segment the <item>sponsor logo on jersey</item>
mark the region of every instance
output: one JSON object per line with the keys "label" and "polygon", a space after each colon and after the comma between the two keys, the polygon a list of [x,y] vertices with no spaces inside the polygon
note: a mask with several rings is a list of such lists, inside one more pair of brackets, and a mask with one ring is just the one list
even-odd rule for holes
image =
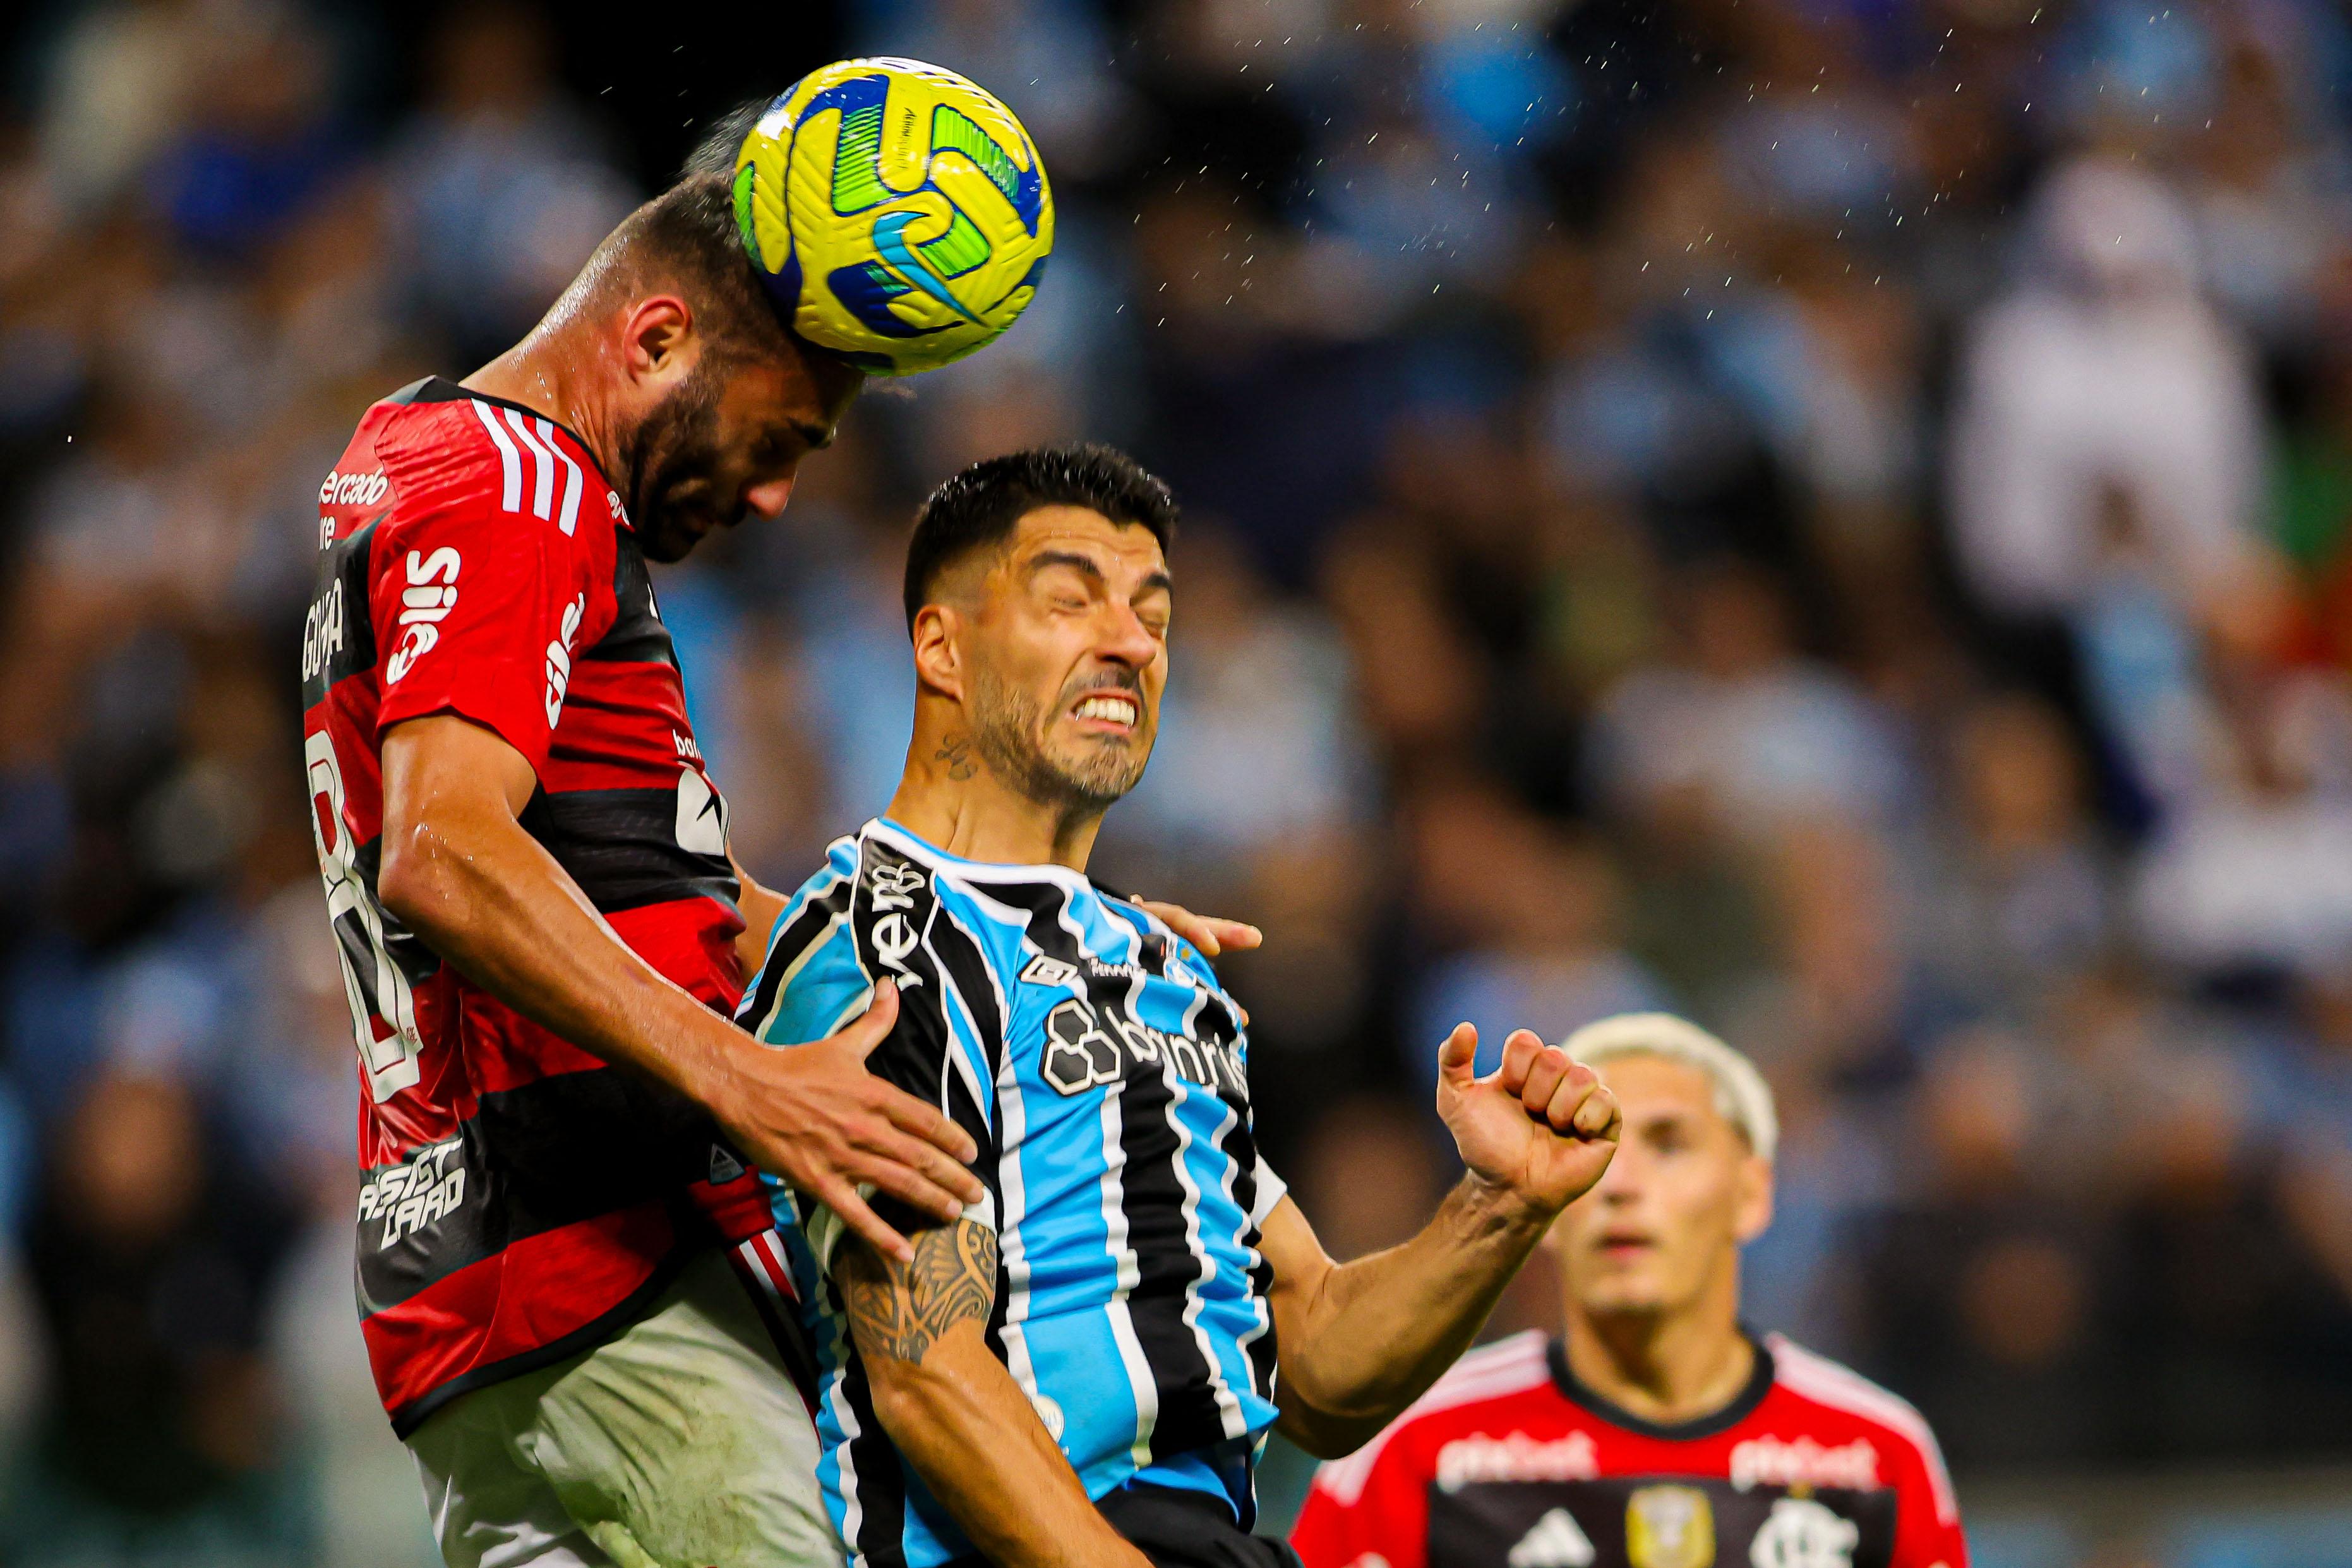
{"label": "sponsor logo on jersey", "polygon": [[1784,1497],[1774,1501],[1769,1515],[1755,1535],[1749,1552],[1751,1568],[1852,1568],[1853,1556],[1860,1537],[1860,1527],[1815,1500]]}
{"label": "sponsor logo on jersey", "polygon": [[1740,1442],[1733,1448],[1729,1460],[1729,1480],[1736,1489],[1744,1491],[1757,1486],[1832,1488],[1867,1490],[1879,1486],[1876,1449],[1864,1437],[1843,1445],[1825,1446],[1806,1436],[1790,1441],[1766,1436]]}
{"label": "sponsor logo on jersey", "polygon": [[379,1173],[363,1186],[357,1206],[360,1224],[380,1218],[383,1228],[378,1249],[385,1249],[457,1209],[465,1200],[467,1185],[464,1166],[451,1164],[459,1148],[458,1141],[452,1139],[420,1150],[406,1162]]}
{"label": "sponsor logo on jersey", "polygon": [[1440,1488],[1449,1493],[1472,1483],[1567,1481],[1596,1479],[1600,1473],[1597,1448],[1590,1434],[1578,1430],[1558,1439],[1539,1440],[1517,1430],[1500,1439],[1481,1435],[1456,1439],[1443,1446],[1436,1458],[1435,1478]]}
{"label": "sponsor logo on jersey", "polygon": [[1630,1568],[1711,1568],[1717,1555],[1711,1506],[1705,1491],[1689,1486],[1658,1485],[1637,1489],[1627,1497],[1626,1549]]}
{"label": "sponsor logo on jersey", "polygon": [[1591,1540],[1565,1508],[1555,1508],[1548,1511],[1510,1550],[1506,1558],[1509,1568],[1587,1568],[1595,1561],[1596,1552]]}
{"label": "sponsor logo on jersey", "polygon": [[387,664],[386,685],[397,684],[419,658],[438,643],[437,623],[450,612],[457,600],[457,580],[461,569],[461,556],[456,549],[446,546],[434,549],[428,557],[415,550],[408,551],[404,566],[406,583],[396,624],[403,629],[401,638]]}
{"label": "sponsor logo on jersey", "polygon": [[320,505],[343,507],[372,505],[382,499],[389,488],[388,480],[380,468],[367,473],[348,475],[331,471],[322,483],[319,495]]}
{"label": "sponsor logo on jersey", "polygon": [[901,990],[921,985],[921,977],[908,969],[906,962],[921,941],[921,932],[907,913],[914,907],[916,896],[927,886],[928,875],[920,867],[906,863],[878,862],[866,873],[871,904],[880,914],[867,933],[878,962],[891,971]]}
{"label": "sponsor logo on jersey", "polygon": [[1079,980],[1079,970],[1070,963],[1039,953],[1030,960],[1019,976],[1021,982],[1057,988],[1069,988]]}
{"label": "sponsor logo on jersey", "polygon": [[344,592],[341,578],[334,579],[327,591],[312,602],[306,616],[303,638],[301,669],[305,681],[325,671],[332,655],[341,651],[344,644]]}
{"label": "sponsor logo on jersey", "polygon": [[1217,1091],[1245,1092],[1246,1082],[1238,1053],[1229,1045],[1170,1034],[1119,1016],[1104,1017],[1087,1000],[1074,998],[1059,1004],[1046,1019],[1047,1040],[1041,1070],[1045,1082],[1066,1097],[1124,1081],[1129,1071],[1138,1066],[1157,1071],[1164,1061],[1187,1081]]}
{"label": "sponsor logo on jersey", "polygon": [[549,643],[545,652],[545,711],[551,727],[558,723],[562,704],[568,690],[568,681],[572,667],[571,653],[584,615],[585,597],[583,592],[566,606],[561,622],[559,637]]}

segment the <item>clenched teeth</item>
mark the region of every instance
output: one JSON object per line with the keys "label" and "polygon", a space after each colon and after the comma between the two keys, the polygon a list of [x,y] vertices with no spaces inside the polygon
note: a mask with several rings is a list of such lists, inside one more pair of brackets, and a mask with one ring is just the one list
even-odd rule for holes
{"label": "clenched teeth", "polygon": [[1131,700],[1123,696],[1106,695],[1090,697],[1079,704],[1075,711],[1075,716],[1083,719],[1097,719],[1118,723],[1131,723],[1135,716],[1135,707]]}

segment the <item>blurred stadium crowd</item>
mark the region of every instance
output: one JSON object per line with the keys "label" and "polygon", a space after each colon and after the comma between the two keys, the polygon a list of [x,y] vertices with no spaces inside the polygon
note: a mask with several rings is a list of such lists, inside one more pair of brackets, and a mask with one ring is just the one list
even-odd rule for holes
{"label": "blurred stadium crowd", "polygon": [[[911,710],[895,583],[912,501],[969,458],[1076,434],[1129,444],[1184,499],[1177,673],[1153,771],[1106,834],[1106,881],[1262,923],[1270,943],[1227,971],[1252,1010],[1261,1125],[1335,1251],[1395,1239],[1450,1177],[1425,1107],[1434,1043],[1456,1018],[1560,1034],[1623,1008],[1682,1009],[1757,1054],[1783,1097],[1780,1219],[1749,1257],[1752,1314],[1885,1378],[1927,1409],[1959,1470],[2341,1455],[2352,1435],[2352,26],[2324,1],[1918,0],[866,0],[825,43],[940,60],[1003,94],[1037,134],[1062,206],[1053,276],[1028,319],[976,361],[868,398],[776,527],[742,530],[662,582],[744,862],[783,886],[887,797]],[[352,1048],[303,815],[294,676],[322,478],[367,402],[428,371],[460,375],[514,339],[660,169],[532,10],[460,5],[419,37],[417,83],[383,87],[366,16],[272,0],[131,0],[50,9],[22,27],[0,121],[0,1428],[9,1455],[0,1562],[415,1563],[414,1483],[373,1406],[351,1314]],[[1531,1278],[1505,1327],[1553,1312]]]}

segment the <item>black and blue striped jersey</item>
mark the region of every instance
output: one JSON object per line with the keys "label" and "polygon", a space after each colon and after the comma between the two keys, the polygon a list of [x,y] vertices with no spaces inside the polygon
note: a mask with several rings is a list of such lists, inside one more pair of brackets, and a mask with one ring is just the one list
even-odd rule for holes
{"label": "black and blue striped jersey", "polygon": [[[1223,1496],[1248,1523],[1256,1449],[1275,1418],[1276,1344],[1258,1229],[1285,1191],[1256,1151],[1241,1014],[1198,952],[1150,915],[1063,866],[982,864],[947,854],[885,820],[832,845],[825,866],[789,903],[738,1019],[764,1040],[782,1046],[824,1039],[865,1009],[877,977],[892,976],[901,991],[900,1020],[869,1060],[874,1071],[940,1106],[978,1142],[987,1200],[968,1212],[999,1235],[998,1301],[986,1334],[1094,1498],[1139,1482]],[[839,1221],[779,1184],[773,1190],[821,1369],[819,1479],[853,1563],[926,1568],[968,1554],[971,1547],[878,1428],[840,1300],[824,1275]],[[902,1229],[926,1222],[903,1206],[877,1206]]]}

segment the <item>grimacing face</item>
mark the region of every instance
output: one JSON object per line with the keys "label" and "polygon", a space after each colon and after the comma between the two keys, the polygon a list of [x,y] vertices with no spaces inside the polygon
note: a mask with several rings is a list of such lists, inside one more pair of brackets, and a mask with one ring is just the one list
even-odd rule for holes
{"label": "grimacing face", "polygon": [[784,509],[802,458],[831,443],[836,426],[863,383],[863,377],[846,366],[796,350],[780,359],[727,353],[706,347],[687,376],[646,413],[626,442],[630,516],[646,558],[660,563],[680,560],[716,528],[734,527],[748,516],[772,517]]}
{"label": "grimacing face", "polygon": [[1619,1151],[1595,1187],[1563,1211],[1546,1244],[1556,1258],[1567,1302],[1590,1317],[1677,1315],[1701,1301],[1711,1286],[1736,1283],[1738,1248],[1762,1232],[1770,1218],[1772,1171],[1716,1106],[1712,1081],[1699,1069],[1663,1057],[1631,1055],[1607,1061],[1595,1070],[1619,1101],[1624,1122]]}
{"label": "grimacing face", "polygon": [[1159,541],[1140,525],[1120,525],[1085,507],[1052,506],[1030,511],[985,568],[963,638],[971,674],[963,700],[977,747],[992,770],[1033,800],[1082,810],[1106,808],[1139,782],[1153,747],[1167,672],[1171,586]]}

